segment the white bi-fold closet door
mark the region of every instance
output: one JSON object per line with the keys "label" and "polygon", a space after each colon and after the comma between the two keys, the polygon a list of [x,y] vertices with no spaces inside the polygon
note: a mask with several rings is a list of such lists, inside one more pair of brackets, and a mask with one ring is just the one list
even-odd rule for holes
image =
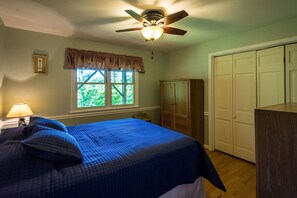
{"label": "white bi-fold closet door", "polygon": [[284,46],[256,51],[245,52],[226,56],[216,57],[215,61],[215,149],[219,150],[243,159],[253,162],[255,162],[255,138],[254,115],[254,108],[283,103],[284,99]]}
{"label": "white bi-fold closet door", "polygon": [[284,46],[276,47],[257,51],[257,95],[258,107],[262,107],[280,104],[285,102],[285,78],[284,55]]}
{"label": "white bi-fold closet door", "polygon": [[254,162],[255,160],[255,148],[254,115],[254,109],[256,106],[256,51],[224,56],[215,58],[215,149],[222,151],[240,158]]}

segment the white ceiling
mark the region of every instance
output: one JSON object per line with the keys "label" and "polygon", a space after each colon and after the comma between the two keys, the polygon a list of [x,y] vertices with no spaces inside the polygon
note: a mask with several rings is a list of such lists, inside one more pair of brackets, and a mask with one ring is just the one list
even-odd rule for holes
{"label": "white ceiling", "polygon": [[[0,17],[5,26],[62,36],[80,38],[140,48],[154,49],[166,52],[173,51],[188,46],[201,43],[221,37],[251,30],[297,16],[297,0],[0,0]],[[124,10],[131,9],[140,14],[146,9],[154,9],[156,8],[161,9],[168,15],[181,10],[186,10],[189,14],[189,16],[169,26],[183,29],[188,31],[186,35],[182,36],[178,36],[165,34],[159,39],[153,42],[146,42],[139,31],[132,32],[116,33],[115,30],[142,26],[139,22],[129,16]]]}

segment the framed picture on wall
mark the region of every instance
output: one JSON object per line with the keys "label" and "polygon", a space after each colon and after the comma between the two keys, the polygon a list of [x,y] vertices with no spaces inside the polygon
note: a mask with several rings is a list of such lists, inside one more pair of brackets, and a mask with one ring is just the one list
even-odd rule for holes
{"label": "framed picture on wall", "polygon": [[47,55],[33,54],[33,63],[34,73],[42,73],[47,74],[48,68],[48,60]]}

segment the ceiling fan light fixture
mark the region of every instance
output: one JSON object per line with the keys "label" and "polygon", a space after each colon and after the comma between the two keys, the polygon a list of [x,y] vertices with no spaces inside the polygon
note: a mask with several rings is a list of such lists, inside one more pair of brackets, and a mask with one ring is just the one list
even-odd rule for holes
{"label": "ceiling fan light fixture", "polygon": [[163,28],[156,26],[147,26],[149,27],[144,27],[141,31],[144,37],[148,40],[155,40],[161,37],[161,36],[163,32]]}

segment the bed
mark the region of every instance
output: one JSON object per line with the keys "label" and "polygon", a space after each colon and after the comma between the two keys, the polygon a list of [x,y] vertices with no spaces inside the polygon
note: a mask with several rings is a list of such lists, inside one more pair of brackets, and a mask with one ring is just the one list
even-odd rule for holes
{"label": "bed", "polygon": [[[179,133],[142,120],[132,118],[99,122],[66,127],[57,121],[36,117],[43,122],[35,122],[31,120],[29,126],[5,129],[0,137],[0,197],[64,197],[129,198],[149,198],[160,197],[165,198],[174,196],[190,198],[192,192],[184,192],[187,186],[204,189],[201,183],[201,177],[205,178],[217,187],[224,191],[226,190],[215,169],[203,148],[198,142],[189,137]],[[41,133],[67,136],[66,141],[70,140],[74,142],[61,143],[55,139],[51,142],[47,142],[50,138],[46,136],[39,140]],[[35,146],[43,141],[48,144],[59,147],[56,151],[47,151],[43,153]],[[72,151],[73,144],[79,150]],[[62,144],[66,144],[66,148],[59,148]],[[59,126],[55,128],[57,122]]]}

